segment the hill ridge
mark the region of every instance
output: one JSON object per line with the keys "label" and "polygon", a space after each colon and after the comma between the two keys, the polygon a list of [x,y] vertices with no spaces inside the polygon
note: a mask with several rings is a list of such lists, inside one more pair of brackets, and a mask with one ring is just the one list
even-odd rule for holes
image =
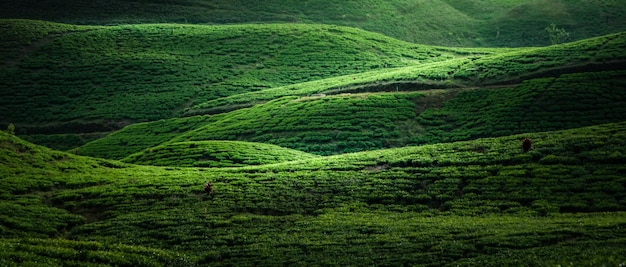
{"label": "hill ridge", "polygon": [[[29,163],[19,159],[0,168],[0,220],[4,237],[0,238],[1,255],[10,263],[25,264],[33,260],[41,262],[83,262],[109,264],[156,261],[184,265],[237,265],[252,262],[271,265],[291,262],[295,256],[300,263],[321,264],[322,255],[336,253],[339,264],[351,264],[354,256],[370,263],[409,263],[430,266],[476,262],[503,264],[513,261],[540,264],[559,262],[568,254],[568,261],[582,264],[602,262],[619,263],[624,261],[625,169],[622,163],[626,160],[626,122],[614,123],[567,130],[523,134],[492,138],[354,153],[267,165],[232,168],[196,168],[139,166],[110,161],[111,165],[93,164],[98,160],[52,151],[0,133],[0,155],[4,155],[9,143],[23,144],[45,153],[23,153]],[[521,137],[532,138],[534,148],[525,154],[521,149]],[[213,183],[215,193],[207,195],[201,189],[206,180]],[[381,258],[368,259],[372,249],[382,247]],[[571,250],[587,252],[571,257]],[[300,257],[302,249],[312,253]]]}
{"label": "hill ridge", "polygon": [[[335,154],[415,144],[445,142],[526,132],[530,129],[542,131],[581,127],[600,123],[617,122],[625,119],[622,71],[615,71],[566,74],[557,77],[530,79],[518,85],[508,86],[405,92],[346,94],[306,97],[284,97],[251,107],[216,115],[195,116],[129,126],[105,138],[88,143],[78,149],[80,154],[120,159],[130,154],[162,143],[195,140],[243,140],[275,144],[321,155]],[[177,125],[188,125],[184,130],[174,131]]]}
{"label": "hill ridge", "polygon": [[530,0],[514,1],[443,0],[414,2],[395,0],[382,2],[373,0],[339,2],[331,4],[321,0],[277,2],[270,0],[258,2],[236,2],[221,0],[212,2],[179,0],[171,1],[146,0],[140,3],[115,0],[107,0],[95,3],[82,3],[53,0],[43,3],[32,0],[25,0],[18,3],[0,2],[0,18],[28,18],[69,23],[106,25],[115,24],[154,23],[236,24],[243,23],[270,23],[275,22],[333,24],[360,28],[412,42],[451,46],[513,46],[517,47],[549,44],[547,36],[542,29],[552,23],[563,25],[571,34],[571,38],[575,40],[626,30],[625,7],[616,1],[587,2],[582,0],[562,1]]}
{"label": "hill ridge", "polygon": [[[0,130],[0,176],[0,265],[17,266],[488,266],[626,266],[626,5],[616,0],[416,0],[301,1],[163,0],[45,0],[0,1]],[[550,46],[545,27],[552,23],[569,32],[568,43]]]}
{"label": "hill ridge", "polygon": [[[357,73],[364,69],[379,68],[384,65],[411,65],[404,58],[426,61],[442,60],[451,57],[454,53],[435,48],[398,41],[388,37],[351,28],[328,25],[231,25],[227,26],[155,24],[99,27],[87,32],[65,35],[42,47],[16,68],[3,68],[0,74],[4,78],[0,89],[6,97],[3,103],[11,117],[3,117],[1,124],[15,123],[18,131],[34,133],[72,133],[110,131],[109,126],[124,125],[125,121],[137,122],[167,118],[189,103],[226,96],[242,91],[254,91],[264,88],[350,73]],[[45,38],[48,32],[59,33],[75,30],[76,26],[19,20],[1,20],[3,26],[15,31],[12,42],[3,43],[0,52],[8,60],[20,56],[16,48],[27,46],[34,40]],[[40,128],[30,126],[54,121],[65,126],[55,128],[45,126]],[[145,106],[141,108],[127,103],[129,98],[140,99]],[[40,109],[26,108],[27,102],[41,101],[35,105]],[[330,55],[317,48],[338,48]],[[350,40],[346,39],[349,35],[359,35]],[[299,57],[303,52],[308,55],[306,59]],[[154,39],[154,34],[161,34],[159,39]],[[97,102],[106,98],[106,103]],[[43,118],[44,114],[54,115]]]}
{"label": "hill ridge", "polygon": [[122,159],[123,162],[144,165],[189,167],[238,167],[250,165],[260,165],[284,162],[285,161],[307,159],[315,158],[317,156],[299,151],[268,144],[238,141],[218,140],[211,140],[209,141],[197,141],[171,142],[159,145],[128,156]]}

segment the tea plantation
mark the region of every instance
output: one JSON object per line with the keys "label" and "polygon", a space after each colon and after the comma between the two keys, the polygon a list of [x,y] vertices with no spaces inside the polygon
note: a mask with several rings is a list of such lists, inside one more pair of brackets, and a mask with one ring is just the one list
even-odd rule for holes
{"label": "tea plantation", "polygon": [[[105,158],[120,159],[158,144],[172,142],[210,140],[243,140],[268,143],[321,155],[326,155],[420,144],[467,140],[479,137],[500,136],[521,133],[565,129],[626,120],[626,108],[624,71],[605,71],[570,74],[564,74],[555,78],[544,78],[530,79],[517,86],[502,86],[478,89],[442,90],[423,90],[415,92],[346,94],[304,97],[285,97],[249,108],[212,116],[197,116],[131,125],[113,134],[89,143],[77,149],[77,153]],[[177,131],[175,135],[170,133],[172,125],[188,125],[186,121],[203,121],[184,131]]]}
{"label": "tea plantation", "polygon": [[[626,266],[626,16],[626,5],[618,1],[555,0],[307,1],[142,0],[138,1],[0,0],[0,266]],[[552,46],[546,27],[552,23],[567,32]]]}
{"label": "tea plantation", "polygon": [[202,141],[198,142],[190,142],[170,143],[160,146],[153,147],[125,158],[121,161],[144,165],[169,166],[224,167],[238,167],[250,165],[259,165],[277,163],[310,158],[315,158],[315,156],[301,151],[289,149],[267,144],[232,141]]}
{"label": "tea plantation", "polygon": [[115,0],[86,1],[76,0],[25,0],[17,1],[2,0],[0,4],[0,18],[23,18],[86,25],[111,25],[146,23],[220,24],[263,23],[307,23],[349,26],[379,33],[410,42],[445,46],[496,47],[516,47],[546,45],[550,44],[549,38],[543,29],[552,23],[564,27],[570,34],[568,40],[579,40],[626,30],[626,6],[619,0],[505,0],[439,0],[417,1],[395,0],[380,1],[376,0],[341,1],[311,0],[266,0],[244,1],[220,0],[145,0],[137,1]]}
{"label": "tea plantation", "polygon": [[[2,265],[136,265],[140,266],[245,265],[396,265],[413,264],[425,266],[460,265],[544,265],[571,264],[589,266],[623,264],[626,260],[626,169],[625,122],[565,130],[418,146],[298,160],[278,164],[233,168],[144,167],[68,154],[33,145],[5,133],[1,133],[2,164],[0,186],[3,207],[0,211]],[[521,137],[532,138],[534,149],[526,153],[519,147]],[[201,191],[205,181],[212,181],[215,191],[210,195]]]}
{"label": "tea plantation", "polygon": [[[109,132],[131,123],[176,117],[187,108],[210,100],[241,93],[378,69],[412,65],[449,59],[466,52],[407,43],[381,35],[350,28],[326,25],[273,24],[263,25],[237,25],[219,26],[171,24],[111,26],[107,27],[79,26],[27,20],[0,20],[3,40],[0,44],[0,92],[4,97],[0,99],[1,125],[14,123],[19,134],[55,134]],[[477,53],[491,53],[487,50]]]}

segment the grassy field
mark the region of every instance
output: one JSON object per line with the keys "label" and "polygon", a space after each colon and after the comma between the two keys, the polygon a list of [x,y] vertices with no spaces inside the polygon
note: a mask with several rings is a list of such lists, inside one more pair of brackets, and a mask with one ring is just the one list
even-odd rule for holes
{"label": "grassy field", "polygon": [[132,1],[108,0],[86,2],[78,0],[51,0],[43,2],[34,0],[24,0],[17,2],[4,0],[0,2],[0,18],[21,18],[45,20],[68,23],[109,25],[115,24],[155,23],[231,24],[246,23],[302,23],[329,24],[355,27],[379,33],[406,41],[426,44],[452,46],[501,46],[508,47],[550,45],[548,37],[543,29],[553,22],[571,33],[569,40],[578,40],[626,30],[626,6],[619,0],[588,1],[582,0],[510,0],[504,1],[488,0],[441,0],[419,1],[395,0],[384,1],[370,0],[328,2],[320,0],[294,1],[260,0],[256,1],[198,0],[175,0],[171,1],[153,0]]}
{"label": "grassy field", "polygon": [[[147,167],[73,155],[33,145],[5,133],[0,133],[1,163],[0,176],[2,264],[6,266],[88,264],[153,266],[230,265],[383,265],[462,266],[541,265],[573,264],[579,266],[618,265],[626,262],[626,189],[626,169],[625,122],[576,129],[436,144],[305,159],[277,164],[232,168]],[[532,138],[534,150],[521,152],[521,137]],[[209,196],[201,191],[205,181],[212,181],[216,190]]]}

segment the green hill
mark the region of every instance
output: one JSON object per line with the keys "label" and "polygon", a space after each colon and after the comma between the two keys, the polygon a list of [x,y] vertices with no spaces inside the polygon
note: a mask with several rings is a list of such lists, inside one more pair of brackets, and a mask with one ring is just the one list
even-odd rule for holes
{"label": "green hill", "polygon": [[[617,0],[454,0],[412,1],[400,0],[300,1],[112,0],[92,1],[70,0],[0,0],[0,130],[0,174],[0,266],[549,266],[626,266],[626,37],[626,5]],[[552,22],[569,32],[567,43],[550,46],[545,28]],[[530,138],[533,147],[523,150],[521,139]],[[207,181],[214,185],[211,194],[202,189]]]}
{"label": "green hill", "polygon": [[256,143],[232,141],[201,141],[199,142],[191,142],[169,143],[151,148],[125,158],[121,161],[131,163],[145,165],[168,166],[223,167],[238,167],[252,165],[260,165],[315,158],[315,156],[301,151],[283,148],[278,146],[260,143]]}
{"label": "green hill", "polygon": [[[580,127],[626,120],[625,71],[609,71],[566,74],[553,78],[530,79],[519,85],[482,88],[435,90],[426,90],[415,92],[345,94],[307,97],[286,97],[251,107],[213,116],[197,116],[132,125],[105,137],[86,144],[75,150],[80,154],[106,158],[119,159],[156,145],[171,142],[211,140],[243,140],[273,144],[321,155],[326,155],[419,144],[446,142],[507,135],[528,132],[537,132]],[[184,130],[171,132],[177,125],[192,125]]]}
{"label": "green hill", "polygon": [[0,100],[1,125],[14,123],[19,134],[54,134],[108,132],[131,123],[176,117],[186,108],[215,99],[235,94],[378,69],[413,65],[450,59],[460,55],[454,50],[413,44],[356,29],[335,26],[274,24],[259,25],[200,26],[171,24],[114,26],[109,27],[77,26],[37,21],[13,20],[0,20],[0,26],[3,30],[3,40],[0,44],[0,92],[4,97]]}
{"label": "green hill", "polygon": [[[623,69],[626,45],[625,33],[616,34],[545,48],[509,49],[469,49],[434,47],[412,44],[356,29],[332,26],[297,24],[202,26],[166,24],[113,26],[77,26],[25,20],[2,20],[3,27],[8,30],[0,52],[5,55],[0,74],[0,90],[4,96],[0,101],[0,109],[5,115],[0,120],[0,125],[15,124],[18,133],[31,141],[68,151],[132,123],[204,114],[213,114],[235,110],[287,96],[334,95],[344,93],[391,91],[412,91],[515,84],[537,77],[555,77],[567,73],[608,71]],[[371,136],[340,138],[336,141],[366,141],[361,144],[345,144],[350,148],[337,148],[335,143],[325,148],[308,148],[299,141],[269,141],[274,144],[301,149],[311,152],[329,154],[410,144],[414,134],[404,135],[399,141],[393,128],[392,124],[372,130],[390,140],[364,140]],[[258,133],[219,138],[265,142],[271,139],[292,138],[292,133],[272,138],[262,131]],[[149,146],[119,149],[115,158],[120,159],[161,142],[151,141]],[[180,134],[196,126],[167,126]],[[164,142],[175,134],[156,137]],[[105,149],[97,155],[109,154]],[[608,87],[620,86],[617,81]]]}
{"label": "green hill", "polygon": [[257,1],[203,0],[147,0],[137,1],[107,0],[86,2],[78,0],[49,0],[44,2],[33,0],[11,1],[0,1],[0,18],[25,18],[77,24],[101,24],[167,23],[222,24],[245,23],[304,23],[340,25],[360,28],[411,42],[451,46],[504,46],[513,47],[546,45],[550,42],[543,28],[554,22],[569,31],[571,40],[578,40],[626,30],[626,5],[617,0],[599,1],[571,0],[512,0],[508,1],[460,0],[444,0],[414,1],[396,0],[382,1],[368,0],[331,2],[322,0],[289,1],[261,0]]}
{"label": "green hill", "polygon": [[[561,264],[590,265],[619,265],[625,262],[626,170],[623,164],[626,160],[626,124],[622,122],[563,131],[536,133],[366,152],[252,167],[226,168],[167,168],[130,165],[66,154],[30,144],[4,133],[0,133],[0,199],[1,256],[8,266],[41,263],[55,265],[92,264],[155,266],[225,265],[350,265],[359,264],[443,266],[466,265],[502,266],[520,263],[545,266]],[[519,139],[532,138],[534,150],[522,153]],[[214,194],[205,196],[201,189],[206,180],[214,183]]]}
{"label": "green hill", "polygon": [[376,91],[412,91],[436,88],[457,88],[509,84],[517,84],[527,79],[541,77],[555,77],[561,74],[581,72],[590,72],[606,70],[619,70],[624,69],[626,58],[626,32],[562,45],[543,48],[520,49],[513,51],[500,50],[496,55],[471,55],[478,50],[467,50],[468,56],[439,62],[420,64],[412,66],[370,71],[352,75],[343,76],[238,94],[212,100],[190,107],[185,111],[185,115],[210,114],[252,105],[287,95],[307,96],[313,94],[331,94]]}

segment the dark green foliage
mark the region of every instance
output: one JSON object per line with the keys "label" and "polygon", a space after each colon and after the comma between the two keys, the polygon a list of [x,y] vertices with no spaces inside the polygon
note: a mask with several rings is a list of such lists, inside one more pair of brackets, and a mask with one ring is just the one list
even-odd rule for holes
{"label": "dark green foliage", "polygon": [[402,0],[379,1],[375,0],[342,1],[310,0],[305,1],[291,0],[278,1],[274,0],[241,1],[219,0],[206,1],[190,0],[144,0],[140,1],[106,0],[86,2],[78,0],[51,0],[44,2],[33,0],[24,0],[16,2],[0,1],[0,18],[24,18],[83,24],[103,24],[164,23],[226,24],[241,23],[315,23],[341,25],[361,28],[412,42],[451,46],[508,46],[531,46],[544,45],[547,39],[543,28],[551,23],[565,26],[572,35],[572,39],[576,40],[626,30],[626,22],[623,16],[626,12],[624,4],[618,0],[604,1],[591,1],[579,0],[557,1],[519,0],[514,1],[476,0],[432,0],[419,2]]}
{"label": "dark green foliage", "polygon": [[498,55],[479,57],[462,66],[459,70],[454,72],[454,78],[472,84],[482,85],[495,84],[515,84],[531,78],[544,77],[552,77],[567,73],[619,70],[623,70],[626,56],[623,52],[626,47],[626,32],[602,37],[555,46],[539,48],[531,48]]}
{"label": "dark green foliage", "polygon": [[59,239],[46,239],[22,238],[20,239],[0,239],[0,256],[2,264],[8,266],[182,266],[189,266],[193,263],[183,256],[177,253],[156,249],[118,244],[115,245],[96,242],[84,242]]}
{"label": "dark green foliage", "polygon": [[[466,140],[482,137],[502,136],[519,133],[558,130],[626,120],[626,100],[623,95],[626,85],[621,77],[626,75],[625,71],[608,71],[571,74],[565,74],[555,78],[530,79],[517,86],[462,90],[437,90],[414,92],[349,94],[303,97],[287,97],[252,107],[210,117],[198,116],[130,126],[112,135],[81,147],[80,151],[88,155],[119,159],[170,139],[174,141],[207,140],[241,140],[270,143],[311,153],[326,155],[418,144]],[[181,123],[186,120],[207,120],[174,137],[145,135],[145,132]],[[112,137],[131,138],[147,145],[134,147],[130,143],[121,143]]]}
{"label": "dark green foliage", "polygon": [[[127,165],[51,151],[0,132],[1,156],[0,183],[2,206],[1,240],[3,264],[18,265],[31,259],[46,262],[95,262],[108,264],[169,265],[351,265],[358,263],[377,265],[505,265],[520,262],[541,265],[566,261],[576,264],[621,264],[625,263],[626,169],[623,165],[626,159],[626,122],[555,132],[527,133],[522,136],[532,138],[535,149],[523,154],[519,146],[521,135],[356,153],[259,166],[234,168],[164,168]],[[207,180],[214,184],[213,194],[205,195],[201,188]],[[18,236],[52,239],[16,240]],[[82,257],[76,250],[91,251]]]}
{"label": "dark green foliage", "polygon": [[212,123],[179,136],[173,140],[207,140],[242,139],[257,142],[264,142],[292,148],[307,152],[324,155],[367,150],[388,147],[396,143],[401,143],[403,137],[398,128],[399,124],[415,120],[415,106],[411,100],[424,96],[418,93],[410,94],[380,94],[346,95],[322,97],[307,97],[301,98],[287,97],[248,109],[239,110],[226,115],[222,120]]}
{"label": "dark green foliage", "polygon": [[380,35],[350,28],[325,25],[293,25],[286,24],[260,25],[199,26],[170,24],[111,26],[107,27],[75,26],[23,20],[1,20],[0,27],[6,29],[8,41],[0,43],[0,93],[4,96],[0,101],[1,123],[18,122],[19,134],[45,134],[107,132],[118,129],[132,122],[151,121],[174,117],[186,108],[206,101],[240,93],[257,91],[262,89],[350,74],[376,69],[413,65],[417,62],[428,62],[445,60],[455,56],[449,49],[435,48],[403,42]]}
{"label": "dark green foliage", "polygon": [[[184,115],[213,114],[250,106],[285,96],[305,96],[319,94],[333,94],[363,92],[390,92],[473,87],[477,86],[518,84],[530,79],[544,77],[558,77],[559,75],[572,73],[623,70],[626,60],[626,33],[621,33],[562,45],[543,48],[518,49],[513,51],[507,50],[467,50],[471,57],[449,59],[441,62],[436,62],[392,69],[374,70],[355,75],[342,76],[292,85],[276,87],[219,98],[192,106],[185,110]],[[458,54],[464,51],[455,50]]]}
{"label": "dark green foliage", "polygon": [[626,119],[620,114],[626,114],[626,103],[624,97],[624,89],[626,85],[621,78],[625,75],[624,71],[569,74],[557,78],[537,79],[528,80],[518,86],[489,89],[462,91],[454,98],[443,104],[443,108],[424,111],[417,119],[419,123],[430,127],[426,134],[414,137],[417,143],[463,140],[479,137],[508,135],[517,133],[546,131],[579,127],[603,123],[622,121]]}
{"label": "dark green foliage", "polygon": [[566,41],[569,36],[569,33],[562,28],[558,28],[554,23],[551,24],[545,28],[546,31],[549,35],[551,44],[553,45],[562,43],[562,42]]}
{"label": "dark green foliage", "polygon": [[303,159],[311,159],[316,157],[314,155],[295,150],[288,149],[268,144],[231,141],[202,141],[200,142],[191,142],[169,143],[151,148],[145,150],[125,158],[121,161],[131,163],[145,165],[168,166],[209,167],[238,167],[252,165],[257,165],[270,164]]}

